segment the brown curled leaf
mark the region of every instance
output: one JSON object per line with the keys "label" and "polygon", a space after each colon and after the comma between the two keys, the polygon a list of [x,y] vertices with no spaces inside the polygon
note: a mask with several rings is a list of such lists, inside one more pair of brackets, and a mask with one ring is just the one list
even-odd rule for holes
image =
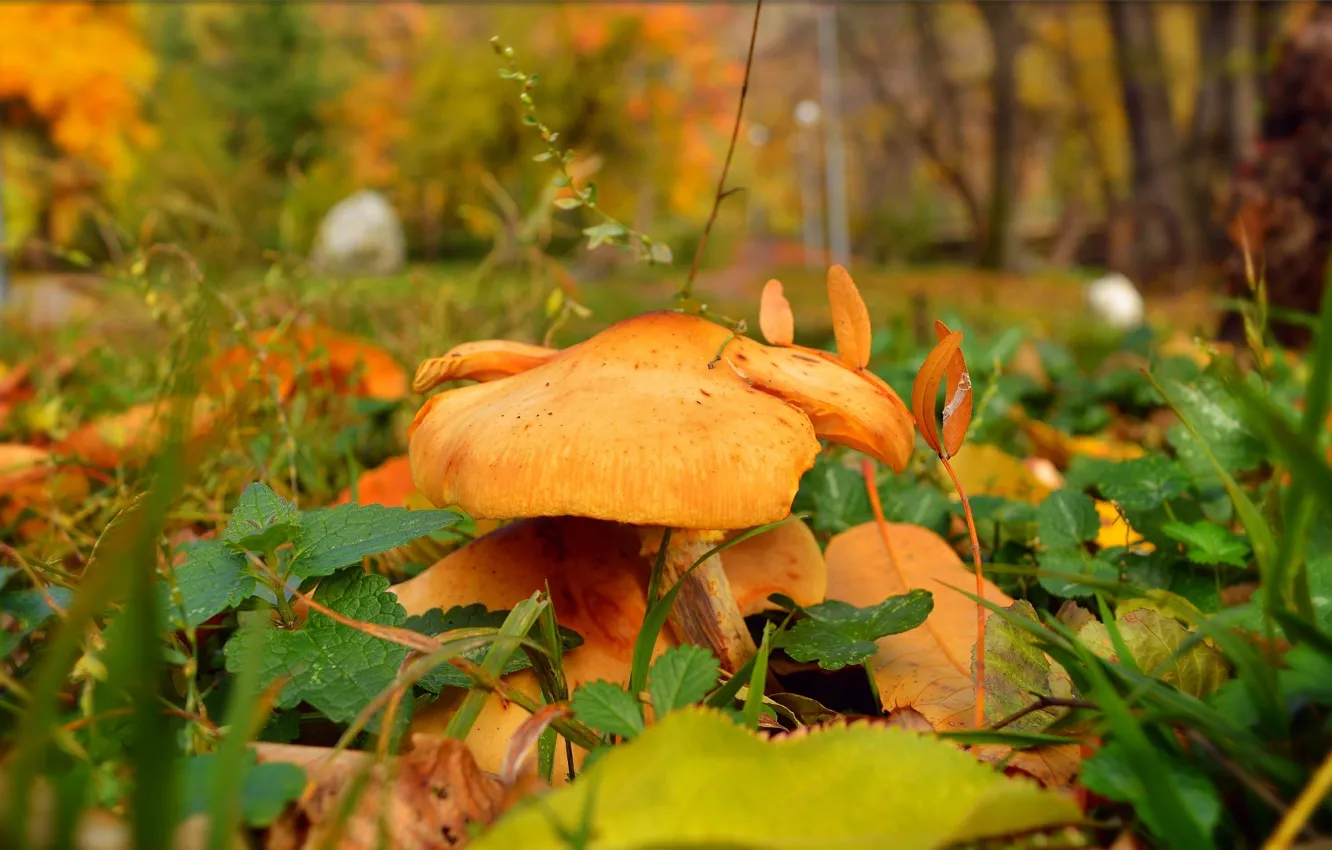
{"label": "brown curled leaf", "polygon": [[948,363],[959,348],[962,336],[961,332],[953,332],[944,337],[927,356],[919,371],[913,384],[912,395],[912,410],[917,427],[930,448],[943,457],[938,432],[936,411],[938,388],[945,377]]}
{"label": "brown curled leaf", "polygon": [[837,349],[840,359],[852,369],[861,370],[868,365],[871,348],[871,326],[867,308],[853,280],[845,268],[834,264],[830,269],[827,278],[827,288]]}
{"label": "brown curled leaf", "polygon": [[764,286],[761,296],[759,321],[760,329],[765,339],[772,345],[787,346],[794,344],[794,318],[789,301],[785,298],[781,282],[771,278]]}
{"label": "brown curled leaf", "polygon": [[[974,399],[971,381],[959,343],[958,349],[948,360],[945,367],[947,384],[946,401],[942,417],[943,431],[943,446],[946,457],[950,458],[956,454],[962,445],[972,417]],[[936,320],[935,330],[940,343],[951,334],[945,323]]]}

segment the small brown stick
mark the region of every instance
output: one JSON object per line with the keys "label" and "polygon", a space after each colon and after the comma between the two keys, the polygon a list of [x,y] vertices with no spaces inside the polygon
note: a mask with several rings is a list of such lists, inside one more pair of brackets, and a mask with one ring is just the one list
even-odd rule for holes
{"label": "small brown stick", "polygon": [[1001,719],[989,727],[992,730],[999,730],[1033,713],[1049,708],[1061,707],[1094,710],[1098,708],[1097,704],[1084,700],[1060,698],[1042,695],[1034,702]]}
{"label": "small brown stick", "polygon": [[687,279],[679,295],[680,300],[691,299],[693,286],[701,256],[705,249],[712,228],[718,215],[721,202],[730,193],[724,187],[736,146],[749,84],[762,4],[762,0],[757,0],[755,10],[744,75],[734,124],[727,153],[717,187],[712,208],[694,255]]}

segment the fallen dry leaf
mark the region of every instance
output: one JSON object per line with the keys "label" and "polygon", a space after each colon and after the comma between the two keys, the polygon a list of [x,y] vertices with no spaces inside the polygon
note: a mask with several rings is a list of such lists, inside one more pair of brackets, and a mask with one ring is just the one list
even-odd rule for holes
{"label": "fallen dry leaf", "polygon": [[[277,328],[255,333],[250,344],[239,344],[225,351],[210,363],[204,386],[208,393],[221,396],[226,388],[239,392],[255,374],[265,381],[266,391],[275,383],[278,396],[284,400],[293,389],[296,374],[303,369],[309,376],[312,387],[330,387],[334,392],[389,401],[397,400],[408,394],[407,373],[390,353],[372,342],[318,324],[278,333]],[[262,360],[255,349],[264,349]]]}
{"label": "fallen dry leaf", "polygon": [[1131,527],[1114,504],[1108,501],[1096,500],[1095,507],[1101,524],[1095,541],[1100,548],[1121,547],[1133,547],[1147,551],[1153,551],[1155,547]]}
{"label": "fallen dry leaf", "polygon": [[[171,414],[171,402],[149,402],[136,405],[120,413],[97,418],[79,427],[57,444],[58,452],[95,467],[112,469],[121,465],[132,466],[145,462],[160,448],[167,435],[166,420]],[[206,397],[195,398],[190,434],[195,440],[211,433],[222,407]]]}
{"label": "fallen dry leaf", "polygon": [[839,358],[850,368],[858,370],[863,369],[868,365],[872,344],[872,331],[867,308],[853,280],[845,268],[834,264],[829,270],[827,278],[827,288],[833,327]]}
{"label": "fallen dry leaf", "polygon": [[[440,737],[413,735],[409,752],[393,759],[388,788],[384,788],[386,769],[369,753],[308,746],[264,743],[253,745],[259,762],[295,763],[307,770],[308,784],[300,800],[284,812],[269,830],[264,845],[267,850],[303,850],[322,846],[346,850],[372,850],[379,847],[381,822],[387,833],[387,845],[399,850],[452,850],[468,845],[473,825],[489,825],[500,815],[505,786],[496,778],[482,771],[463,742]],[[371,774],[354,809],[332,843],[323,843],[329,830],[335,828],[345,793],[364,769]]]}
{"label": "fallen dry leaf", "polygon": [[786,346],[794,342],[794,320],[791,307],[784,295],[781,282],[772,278],[765,285],[761,293],[759,322],[761,331],[768,344]]}
{"label": "fallen dry leaf", "polygon": [[[934,594],[934,609],[921,627],[879,639],[877,653],[871,661],[884,709],[890,712],[908,707],[920,713],[939,731],[971,728],[975,705],[972,659],[976,635],[976,604],[952,588],[969,588],[976,579],[948,543],[931,530],[911,524],[889,523],[895,558],[890,560],[874,523],[864,523],[834,537],[827,546],[828,597],[862,607],[879,604],[886,598],[918,588]],[[1074,745],[1019,752],[1008,763],[1053,787],[1065,786],[1076,771],[1078,747]],[[1013,599],[986,580],[984,598],[1004,608],[1013,604]],[[1006,748],[978,748],[980,756],[993,759],[1007,752]]]}
{"label": "fallen dry leaf", "polygon": [[[56,466],[47,450],[23,444],[0,444],[0,526],[13,525],[25,509],[37,511],[49,510],[56,505],[76,502],[86,497],[89,487],[87,478],[77,468]],[[20,536],[26,539],[40,533],[45,526],[44,522],[34,526],[20,526]]]}
{"label": "fallen dry leaf", "polygon": [[[392,507],[403,506],[418,492],[412,477],[409,456],[401,455],[390,458],[375,468],[363,471],[356,479],[356,502],[363,505],[374,504]],[[338,505],[352,502],[352,488],[348,488],[341,493],[333,504]]]}
{"label": "fallen dry leaf", "polygon": [[950,461],[960,483],[969,496],[991,495],[1038,504],[1050,494],[1051,488],[1040,480],[1020,459],[1008,454],[998,447],[987,444],[972,444],[966,453],[961,453]]}

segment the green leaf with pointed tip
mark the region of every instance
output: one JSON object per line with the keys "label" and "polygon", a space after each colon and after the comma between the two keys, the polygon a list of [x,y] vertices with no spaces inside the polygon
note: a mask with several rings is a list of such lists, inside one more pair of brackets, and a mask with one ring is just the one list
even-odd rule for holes
{"label": "green leaf with pointed tip", "polygon": [[459,514],[445,510],[410,510],[406,508],[371,505],[346,504],[306,512],[289,569],[291,575],[303,578],[327,575],[343,567],[359,563],[364,557],[381,553],[410,542],[456,523],[460,518]]}
{"label": "green leaf with pointed tip", "polygon": [[1190,523],[1173,521],[1162,524],[1162,529],[1170,538],[1185,544],[1187,557],[1194,563],[1208,565],[1228,565],[1238,567],[1246,567],[1251,551],[1249,545],[1233,533],[1213,523],[1205,521]]}
{"label": "green leaf with pointed tip", "polygon": [[1048,549],[1070,548],[1095,539],[1100,529],[1100,520],[1093,500],[1085,494],[1071,489],[1061,489],[1050,494],[1037,509],[1038,533],[1041,545]]}
{"label": "green leaf with pointed tip", "polygon": [[[471,846],[479,850],[522,847],[526,850],[567,850],[564,837],[585,825],[598,847],[890,847],[896,850],[924,850],[1020,833],[1082,819],[1074,801],[1028,781],[1009,778],[946,742],[882,725],[852,724],[771,740],[742,728],[720,711],[691,708],[675,712],[628,743],[614,748],[581,774],[579,781],[541,797],[541,805],[513,808]],[[773,817],[774,789],[780,792],[780,817]]]}
{"label": "green leaf with pointed tip", "polygon": [[261,482],[253,482],[243,491],[221,536],[222,541],[235,550],[265,553],[281,545],[295,540],[301,529],[302,518],[300,512],[294,504],[281,498],[269,487]]}
{"label": "green leaf with pointed tip", "polygon": [[933,597],[929,591],[915,589],[905,594],[890,597],[876,606],[859,608],[844,602],[831,600],[801,609],[804,616],[793,628],[779,634],[774,642],[775,647],[783,649],[797,661],[817,661],[822,669],[835,670],[867,660],[877,652],[876,639],[910,630],[922,624],[933,609]]}
{"label": "green leaf with pointed tip", "polygon": [[1238,402],[1222,382],[1214,375],[1205,375],[1195,380],[1187,382],[1173,379],[1161,380],[1162,385],[1176,405],[1198,432],[1198,436],[1210,447],[1212,453],[1225,469],[1232,473],[1256,468],[1266,461],[1267,451],[1262,441],[1245,425]]}
{"label": "green leaf with pointed tip", "polygon": [[719,662],[708,649],[687,644],[667,649],[653,664],[649,671],[648,688],[655,714],[658,720],[673,711],[701,701],[708,692],[717,684],[720,668]]}
{"label": "green leaf with pointed tip", "polygon": [[[987,625],[985,639],[985,718],[992,723],[1029,706],[1040,696],[1050,694],[1050,662],[1032,634],[1011,624],[1004,617],[991,617]],[[1005,727],[1007,731],[1038,732],[1048,728],[1060,715],[1054,708],[1030,713]],[[1026,600],[1019,600],[1007,609],[1014,615],[1039,623],[1034,607]],[[973,650],[972,667],[973,676],[975,671],[975,654]]]}
{"label": "green leaf with pointed tip", "polygon": [[45,589],[45,593],[40,589],[13,591],[0,595],[0,611],[13,619],[14,624],[7,629],[0,629],[0,658],[6,657],[16,649],[24,638],[45,624],[55,613],[47,600],[67,610],[75,595],[64,587],[50,586]]}
{"label": "green leaf with pointed tip", "polygon": [[1155,510],[1166,502],[1181,495],[1187,490],[1189,482],[1184,470],[1173,461],[1159,454],[1152,455],[1103,467],[1097,486],[1106,498],[1118,503],[1126,510]]}
{"label": "green leaf with pointed tip", "polygon": [[615,735],[631,740],[644,730],[644,719],[642,707],[634,696],[619,685],[603,680],[598,680],[581,685],[572,695],[571,704],[576,720],[601,733]]}
{"label": "green leaf with pointed tip", "polygon": [[[226,668],[234,674],[246,656],[245,640],[263,640],[260,686],[266,686],[282,674],[289,677],[277,700],[278,708],[289,708],[306,701],[336,722],[351,722],[359,712],[392,683],[407,653],[407,648],[347,626],[318,611],[311,611],[306,622],[296,629],[237,630],[225,645]],[[382,625],[402,626],[407,613],[392,594],[387,593],[388,580],[382,576],[366,574],[360,567],[353,567],[322,580],[314,593],[314,600],[349,619]]]}

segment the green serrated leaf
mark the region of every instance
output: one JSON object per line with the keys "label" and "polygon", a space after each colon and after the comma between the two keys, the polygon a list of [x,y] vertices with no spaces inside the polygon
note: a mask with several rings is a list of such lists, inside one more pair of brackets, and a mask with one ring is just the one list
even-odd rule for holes
{"label": "green serrated leaf", "polygon": [[1231,473],[1257,468],[1266,461],[1267,453],[1262,442],[1244,423],[1238,402],[1221,381],[1213,375],[1205,375],[1195,380],[1187,382],[1170,379],[1161,382],[1177,406],[1198,432],[1198,436],[1209,446],[1213,454],[1224,468]]}
{"label": "green serrated leaf", "polygon": [[[1027,707],[1040,696],[1051,694],[1051,663],[1031,633],[1012,624],[1005,618],[996,616],[989,619],[985,637],[985,712],[987,720],[993,723]],[[1058,709],[1044,709],[1026,715],[1007,725],[1005,730],[1020,732],[1039,732],[1049,727],[1059,716]],[[1034,607],[1025,600],[1019,600],[1007,609],[1016,615],[1039,623]],[[973,650],[972,668],[974,674],[975,662]]]}
{"label": "green serrated leaf", "polygon": [[410,510],[406,508],[371,505],[346,504],[306,512],[290,566],[290,574],[302,578],[327,575],[342,567],[359,563],[364,557],[384,552],[454,524],[461,518],[457,513],[444,510]]}
{"label": "green serrated leaf", "polygon": [[[304,789],[306,782],[306,773],[300,766],[283,762],[257,763],[254,751],[247,751],[244,757],[243,780],[241,795],[241,815],[244,825],[253,828],[262,828],[270,826],[290,802],[298,798]],[[213,793],[217,755],[209,753],[188,758],[181,764],[184,805],[182,817],[208,812]]]}
{"label": "green serrated leaf", "polygon": [[1162,455],[1155,454],[1102,467],[1096,484],[1105,497],[1120,504],[1125,510],[1155,510],[1166,502],[1183,494],[1189,486],[1188,477],[1179,465]]}
{"label": "green serrated leaf", "polygon": [[[691,708],[673,713],[631,742],[613,748],[584,770],[579,781],[543,796],[541,805],[512,810],[472,846],[477,849],[568,850],[565,837],[583,825],[601,847],[862,847],[927,850],[1012,835],[1080,820],[1081,814],[1072,799],[1038,787],[1035,783],[1011,779],[946,742],[879,725],[863,724],[830,728],[776,744],[739,726],[724,712]],[[781,789],[780,817],[773,817],[773,789]],[[848,805],[859,800],[875,800],[875,805]]]}
{"label": "green serrated leaf", "polygon": [[261,482],[253,482],[243,491],[221,536],[221,540],[235,550],[265,553],[296,539],[301,529],[302,517],[295,505],[281,498],[270,488]]}
{"label": "green serrated leaf", "polygon": [[1093,500],[1085,494],[1072,489],[1061,489],[1050,494],[1037,509],[1038,533],[1041,545],[1048,549],[1071,548],[1096,538],[1100,528],[1099,517]]}
{"label": "green serrated leaf", "polygon": [[571,705],[576,720],[601,733],[615,735],[631,740],[644,730],[644,721],[642,707],[636,699],[621,686],[604,680],[598,680],[583,685],[574,692],[571,699]]}
{"label": "green serrated leaf", "polygon": [[860,609],[845,602],[832,600],[802,609],[804,616],[793,628],[778,635],[774,644],[799,661],[817,661],[822,669],[837,670],[850,664],[861,663],[874,655],[877,650],[876,639],[906,631],[921,625],[933,609],[933,597],[929,591],[915,589],[905,594],[894,596],[875,606]]}
{"label": "green serrated leaf", "polygon": [[155,588],[163,615],[194,628],[221,612],[236,607],[255,593],[256,581],[248,566],[245,556],[232,550],[220,541],[209,540],[196,543],[182,548],[186,556],[185,561],[172,570],[180,596],[181,606],[171,605],[171,588],[167,581],[156,582]]}
{"label": "green serrated leaf", "polygon": [[[262,639],[260,685],[264,688],[282,674],[289,678],[276,703],[278,708],[291,708],[304,700],[336,722],[350,722],[367,704],[392,683],[407,653],[407,648],[346,626],[319,612],[312,610],[306,623],[297,629],[240,630],[232,635],[225,647],[227,670],[237,672],[245,651],[243,640]],[[407,615],[394,596],[386,592],[388,580],[382,576],[367,574],[357,565],[323,579],[314,593],[315,601],[352,620],[401,627]]]}
{"label": "green serrated leaf", "polygon": [[1038,553],[1038,565],[1041,570],[1062,575],[1040,575],[1037,580],[1046,591],[1058,597],[1071,598],[1091,596],[1097,589],[1094,585],[1080,582],[1080,578],[1097,582],[1114,583],[1118,581],[1119,571],[1118,566],[1099,555],[1094,557],[1081,549],[1056,549]]}
{"label": "green serrated leaf", "polygon": [[719,662],[710,651],[701,647],[686,644],[669,648],[657,659],[649,670],[648,689],[657,721],[670,712],[699,702],[716,685],[720,670]]}
{"label": "green serrated leaf", "polygon": [[1213,523],[1205,521],[1190,523],[1173,521],[1162,524],[1162,530],[1171,538],[1185,544],[1187,556],[1193,563],[1209,565],[1228,565],[1238,567],[1246,567],[1251,551],[1249,545],[1235,534]]}

